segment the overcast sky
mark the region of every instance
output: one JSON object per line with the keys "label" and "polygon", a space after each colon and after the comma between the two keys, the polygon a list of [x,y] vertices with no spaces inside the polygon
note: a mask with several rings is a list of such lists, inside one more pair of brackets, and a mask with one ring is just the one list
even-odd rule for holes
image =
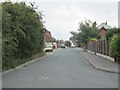
{"label": "overcast sky", "polygon": [[[83,22],[87,19],[89,19],[93,22],[96,21],[98,25],[102,23],[107,21],[108,25],[112,26],[113,28],[114,26],[118,27],[118,4],[117,0],[92,0],[88,2],[88,0],[84,0],[84,3],[83,0],[49,0],[49,3],[48,0],[23,0],[21,1],[31,2],[35,1],[37,7],[38,6],[39,6],[39,10],[43,11],[44,16],[45,25],[48,30],[51,31],[53,37],[55,37],[57,39],[69,40],[70,35],[71,37],[70,31],[76,31],[78,30],[79,22]],[[10,0],[13,1],[18,1],[16,0]],[[17,0],[20,1],[22,0]],[[100,2],[101,1],[103,2]],[[105,1],[107,2],[104,2]]]}

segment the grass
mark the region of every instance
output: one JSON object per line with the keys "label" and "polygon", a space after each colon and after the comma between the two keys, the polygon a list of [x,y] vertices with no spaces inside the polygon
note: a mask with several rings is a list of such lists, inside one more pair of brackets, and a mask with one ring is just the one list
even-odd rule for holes
{"label": "grass", "polygon": [[10,64],[9,67],[3,67],[2,72],[16,67],[23,64],[33,60],[41,57],[46,55],[46,53],[45,52],[41,52],[39,53],[38,53],[34,55],[30,56],[32,57],[21,59],[14,59],[10,60],[13,61],[8,64]]}
{"label": "grass", "polygon": [[28,62],[41,57],[45,55],[47,53],[43,52],[39,52],[41,53],[38,53],[34,55],[33,54],[30,58],[20,59],[16,59],[15,62],[16,60],[15,64],[16,66],[15,67],[19,66],[20,65]]}

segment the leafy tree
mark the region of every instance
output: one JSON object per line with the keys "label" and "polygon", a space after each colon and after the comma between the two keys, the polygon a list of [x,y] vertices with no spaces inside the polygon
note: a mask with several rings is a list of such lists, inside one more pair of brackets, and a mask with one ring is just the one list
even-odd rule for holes
{"label": "leafy tree", "polygon": [[[13,35],[14,32],[11,27],[12,26],[11,22],[12,22],[11,18],[11,14],[8,14],[12,11],[9,9],[14,6],[10,3],[5,3],[7,4],[3,3],[2,6],[2,10],[3,8],[2,13],[2,40],[3,44],[2,42],[3,47],[2,45],[3,54],[2,52],[3,56],[2,59],[3,57],[2,63],[3,61],[2,66],[4,67],[5,66],[9,68],[10,67],[14,67],[13,64],[10,64],[14,61],[12,59],[10,62],[10,58],[11,60],[14,56],[15,50],[16,52],[17,43],[15,41],[16,39]],[[8,8],[9,6],[10,8]]]}
{"label": "leafy tree", "polygon": [[[27,6],[24,2],[18,3],[5,2],[3,3],[2,4],[2,25],[3,45],[3,67],[14,67],[14,62],[13,59],[16,58],[24,58],[32,56],[32,55],[42,51],[43,46],[44,42],[44,30],[45,30],[42,20],[43,22],[40,12],[38,14],[36,11],[33,7],[29,6]],[[13,63],[11,63],[12,61]]]}
{"label": "leafy tree", "polygon": [[78,36],[78,33],[73,31],[69,32],[73,35],[72,36],[70,39],[72,40],[73,39],[77,40]]}
{"label": "leafy tree", "polygon": [[65,46],[70,47],[71,47],[71,42],[69,41],[65,41]]}
{"label": "leafy tree", "polygon": [[86,23],[81,22],[79,26],[79,30],[78,28],[79,32],[78,37],[79,38],[79,42],[83,45],[85,46],[85,51],[87,48],[87,46],[88,42],[92,39],[90,38],[94,38],[98,39],[99,37],[98,31],[96,27],[91,26],[91,21],[89,20],[87,21],[84,22]]}
{"label": "leafy tree", "polygon": [[73,31],[69,32],[71,33],[72,37],[70,37],[70,41],[72,41],[72,43],[76,45],[78,42],[76,42],[80,39],[78,38],[79,36],[78,35],[79,33]]}
{"label": "leafy tree", "polygon": [[58,40],[59,41],[57,41],[59,45],[60,43],[60,45],[65,43],[64,40]]}
{"label": "leafy tree", "polygon": [[110,40],[110,50],[109,48],[110,52],[110,56],[114,58],[115,62],[116,62],[120,63],[120,28],[114,28],[110,30],[106,33],[105,38],[106,36],[106,40]]}
{"label": "leafy tree", "polygon": [[117,34],[113,36],[111,40],[110,47],[110,52],[111,58],[112,56],[115,60],[115,62],[119,62],[120,64],[120,38],[119,34]]}
{"label": "leafy tree", "polygon": [[120,33],[120,29],[118,28],[112,28],[114,29],[110,29],[105,35],[105,36],[107,40],[112,39],[112,37],[116,34]]}
{"label": "leafy tree", "polygon": [[71,32],[72,36],[70,39],[71,41],[71,39],[76,40],[80,47],[81,45],[83,47],[84,45],[85,49],[86,50],[87,50],[87,46],[88,42],[92,39],[91,38],[99,39],[100,37],[98,33],[98,31],[96,25],[93,25],[91,21],[89,19],[87,22],[86,20],[83,24],[83,22],[79,23],[79,26],[78,31],[80,32],[76,33],[78,32],[72,32],[74,31]]}

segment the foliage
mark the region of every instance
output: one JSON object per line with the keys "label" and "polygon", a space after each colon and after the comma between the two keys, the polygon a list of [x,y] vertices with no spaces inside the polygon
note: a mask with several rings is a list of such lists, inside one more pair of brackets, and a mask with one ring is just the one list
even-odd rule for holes
{"label": "foliage", "polygon": [[107,40],[111,39],[114,35],[119,33],[120,35],[120,29],[114,28],[110,30],[105,34],[105,36]]}
{"label": "foliage", "polygon": [[78,42],[77,41],[79,40],[78,36],[79,37],[78,35],[79,33],[73,31],[69,32],[71,33],[72,37],[70,37],[70,42],[71,40],[73,44],[77,44]]}
{"label": "foliage", "polygon": [[79,27],[79,31],[81,31],[79,35],[80,35],[81,41],[85,44],[87,44],[90,40],[92,38],[97,38],[98,39],[99,38],[98,31],[96,27],[93,27],[91,26],[89,21],[87,22],[86,20],[84,24],[83,22],[81,23],[80,23]]}
{"label": "foliage", "polygon": [[69,41],[65,41],[65,46],[70,47],[71,47],[71,42]]}
{"label": "foliage", "polygon": [[70,40],[74,40],[72,39],[77,40],[78,38],[78,33],[73,31],[70,32],[72,36],[70,39]]}
{"label": "foliage", "polygon": [[20,59],[22,58],[16,58],[18,59],[14,58],[10,60],[10,59],[5,62],[4,64],[9,66],[3,68],[2,71],[3,71],[7,70],[11,68],[15,68],[15,67],[30,61],[31,60],[36,59],[45,55],[47,53],[43,52],[38,52],[40,53],[35,54],[28,58],[24,58]]}
{"label": "foliage", "polygon": [[79,25],[79,28],[78,29],[79,33],[75,34],[71,34],[74,36],[72,37],[76,37],[75,38],[78,42],[79,43],[82,45],[84,45],[87,50],[87,46],[88,42],[92,39],[90,38],[94,38],[98,39],[99,37],[98,31],[96,27],[93,27],[93,25],[91,25],[91,21],[89,20],[87,21],[83,22],[85,23],[81,22]]}
{"label": "foliage", "polygon": [[58,44],[64,44],[65,43],[64,40],[57,40]]}
{"label": "foliage", "polygon": [[97,41],[97,39],[95,38],[91,38],[90,41]]}
{"label": "foliage", "polygon": [[44,27],[41,16],[35,11],[33,7],[29,6],[27,6],[24,2],[18,3],[5,2],[3,3],[2,4],[2,27],[3,49],[3,67],[6,67],[10,68],[15,66],[14,61],[15,58],[26,58],[32,56],[32,55],[42,51],[44,40]]}
{"label": "foliage", "polygon": [[[119,59],[120,59],[120,38],[119,34],[117,34],[113,36],[110,44],[110,52],[111,58],[112,56],[115,60],[115,61]],[[120,63],[120,60],[119,61]]]}

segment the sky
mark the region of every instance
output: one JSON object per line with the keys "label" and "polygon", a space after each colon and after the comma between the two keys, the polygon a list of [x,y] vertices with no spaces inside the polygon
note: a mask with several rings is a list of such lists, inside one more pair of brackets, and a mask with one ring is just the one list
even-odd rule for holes
{"label": "sky", "polygon": [[104,24],[107,20],[108,25],[112,26],[113,28],[114,26],[118,27],[118,1],[116,0],[10,0],[12,1],[16,1],[35,2],[35,5],[38,6],[39,10],[42,11],[43,11],[44,16],[43,18],[45,22],[44,24],[47,30],[51,31],[52,36],[56,38],[57,39],[69,40],[69,39],[71,36],[70,32],[73,31],[77,31],[79,26],[79,23],[82,22],[83,22],[88,19],[92,21],[92,22],[96,21],[98,25],[104,22]]}

